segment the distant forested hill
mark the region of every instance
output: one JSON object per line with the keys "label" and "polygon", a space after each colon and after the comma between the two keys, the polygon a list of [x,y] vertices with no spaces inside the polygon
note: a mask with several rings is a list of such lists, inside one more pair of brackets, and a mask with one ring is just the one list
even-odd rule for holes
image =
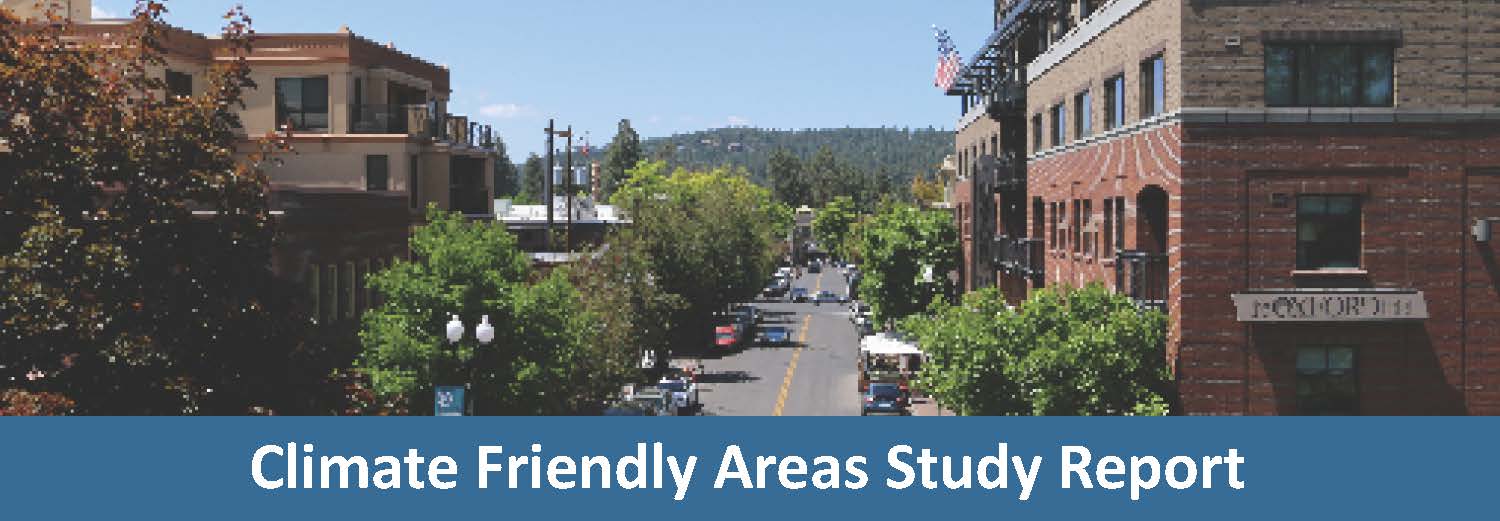
{"label": "distant forested hill", "polygon": [[868,174],[887,174],[903,190],[917,174],[930,174],[938,168],[944,156],[953,150],[953,132],[939,129],[862,128],[784,130],[733,127],[642,140],[642,152],[650,159],[666,159],[675,166],[715,167],[725,165],[745,167],[756,182],[768,183],[767,160],[776,149],[783,148],[804,159],[810,158],[822,147],[828,147],[839,162]]}

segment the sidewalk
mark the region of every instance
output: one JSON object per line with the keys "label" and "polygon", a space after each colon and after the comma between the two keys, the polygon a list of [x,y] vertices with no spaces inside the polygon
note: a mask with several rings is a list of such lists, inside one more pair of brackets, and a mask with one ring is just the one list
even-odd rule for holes
{"label": "sidewalk", "polygon": [[940,408],[936,402],[930,397],[921,397],[913,396],[910,408],[911,416],[955,416],[954,410],[946,408]]}

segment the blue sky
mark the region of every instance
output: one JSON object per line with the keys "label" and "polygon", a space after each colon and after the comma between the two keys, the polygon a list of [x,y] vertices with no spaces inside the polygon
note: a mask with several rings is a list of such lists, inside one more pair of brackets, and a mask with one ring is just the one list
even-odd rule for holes
{"label": "blue sky", "polygon": [[[260,32],[331,32],[346,24],[355,32],[379,42],[393,41],[400,49],[451,68],[454,92],[450,112],[470,115],[495,126],[510,148],[513,161],[545,148],[542,130],[550,116],[603,144],[613,137],[618,119],[630,118],[636,130],[646,137],[734,125],[774,128],[912,126],[952,129],[958,116],[958,101],[941,95],[931,84],[937,49],[930,25],[946,27],[967,58],[991,30],[993,0],[635,0],[426,0],[170,0],[168,22],[200,32],[217,33],[223,12],[237,1],[245,5]],[[128,14],[133,0],[94,0],[95,10],[114,15]]]}

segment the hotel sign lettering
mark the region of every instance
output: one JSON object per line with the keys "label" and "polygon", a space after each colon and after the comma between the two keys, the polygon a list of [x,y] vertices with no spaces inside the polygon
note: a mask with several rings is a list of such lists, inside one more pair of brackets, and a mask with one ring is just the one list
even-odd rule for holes
{"label": "hotel sign lettering", "polygon": [[1429,318],[1424,296],[1421,291],[1399,292],[1356,291],[1342,292],[1310,292],[1290,290],[1284,292],[1270,291],[1232,295],[1239,322],[1331,322],[1419,320]]}

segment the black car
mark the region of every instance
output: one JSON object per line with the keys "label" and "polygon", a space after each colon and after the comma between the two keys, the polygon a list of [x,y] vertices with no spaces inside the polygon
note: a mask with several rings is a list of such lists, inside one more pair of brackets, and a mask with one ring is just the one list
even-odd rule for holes
{"label": "black car", "polygon": [[808,269],[808,273],[812,273],[814,274],[821,273],[822,269],[820,263],[813,262],[809,264]]}
{"label": "black car", "polygon": [[864,397],[861,415],[880,414],[888,414],[907,415],[906,401],[901,392],[899,385],[892,383],[870,383]]}

